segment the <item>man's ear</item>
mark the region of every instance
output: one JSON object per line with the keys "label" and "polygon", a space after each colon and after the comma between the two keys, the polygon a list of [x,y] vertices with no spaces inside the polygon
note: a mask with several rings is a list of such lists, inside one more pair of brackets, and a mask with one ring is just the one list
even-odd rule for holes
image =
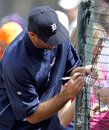
{"label": "man's ear", "polygon": [[28,32],[29,37],[31,38],[29,39],[33,39],[35,36],[35,34],[34,33],[30,31],[31,32]]}
{"label": "man's ear", "polygon": [[29,33],[28,31],[28,34],[31,40],[35,40],[35,42],[38,38],[36,34],[30,31]]}

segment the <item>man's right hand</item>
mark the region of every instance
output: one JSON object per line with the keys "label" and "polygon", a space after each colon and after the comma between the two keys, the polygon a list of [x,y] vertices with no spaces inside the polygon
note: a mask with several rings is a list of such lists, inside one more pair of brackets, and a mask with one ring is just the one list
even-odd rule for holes
{"label": "man's right hand", "polygon": [[64,90],[66,91],[66,96],[70,96],[68,97],[71,98],[77,96],[78,94],[81,90],[85,84],[84,79],[84,77],[81,73],[77,72],[79,73],[74,73],[71,78],[68,82],[64,84],[63,89]]}

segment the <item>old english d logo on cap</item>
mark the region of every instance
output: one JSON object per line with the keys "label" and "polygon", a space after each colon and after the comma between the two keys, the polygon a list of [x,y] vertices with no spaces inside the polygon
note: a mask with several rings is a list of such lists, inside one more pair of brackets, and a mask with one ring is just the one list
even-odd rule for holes
{"label": "old english d logo on cap", "polygon": [[51,26],[50,24],[52,31],[53,33],[57,28],[56,24],[54,22]]}

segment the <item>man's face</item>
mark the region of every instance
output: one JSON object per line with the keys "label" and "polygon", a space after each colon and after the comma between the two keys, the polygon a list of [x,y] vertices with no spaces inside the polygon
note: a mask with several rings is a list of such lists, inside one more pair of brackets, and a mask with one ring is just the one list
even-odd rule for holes
{"label": "man's face", "polygon": [[35,47],[39,48],[40,49],[45,49],[50,50],[57,47],[58,46],[52,46],[54,45],[47,44],[40,39],[37,35],[32,32],[30,32],[28,33],[31,40]]}
{"label": "man's face", "polygon": [[39,38],[38,37],[37,43],[36,43],[38,48],[50,50],[56,47],[57,46],[49,45],[44,42]]}

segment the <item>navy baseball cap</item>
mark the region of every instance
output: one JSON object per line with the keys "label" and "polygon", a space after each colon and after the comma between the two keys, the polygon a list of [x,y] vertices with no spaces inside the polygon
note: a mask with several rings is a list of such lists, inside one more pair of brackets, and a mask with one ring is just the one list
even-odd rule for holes
{"label": "navy baseball cap", "polygon": [[33,32],[43,41],[47,44],[50,45],[56,46],[61,44],[65,42],[69,37],[69,33],[65,27],[60,23],[57,15],[55,11],[51,8],[47,6],[42,6],[34,8],[33,9],[30,13],[28,17],[28,31],[32,31]]}

